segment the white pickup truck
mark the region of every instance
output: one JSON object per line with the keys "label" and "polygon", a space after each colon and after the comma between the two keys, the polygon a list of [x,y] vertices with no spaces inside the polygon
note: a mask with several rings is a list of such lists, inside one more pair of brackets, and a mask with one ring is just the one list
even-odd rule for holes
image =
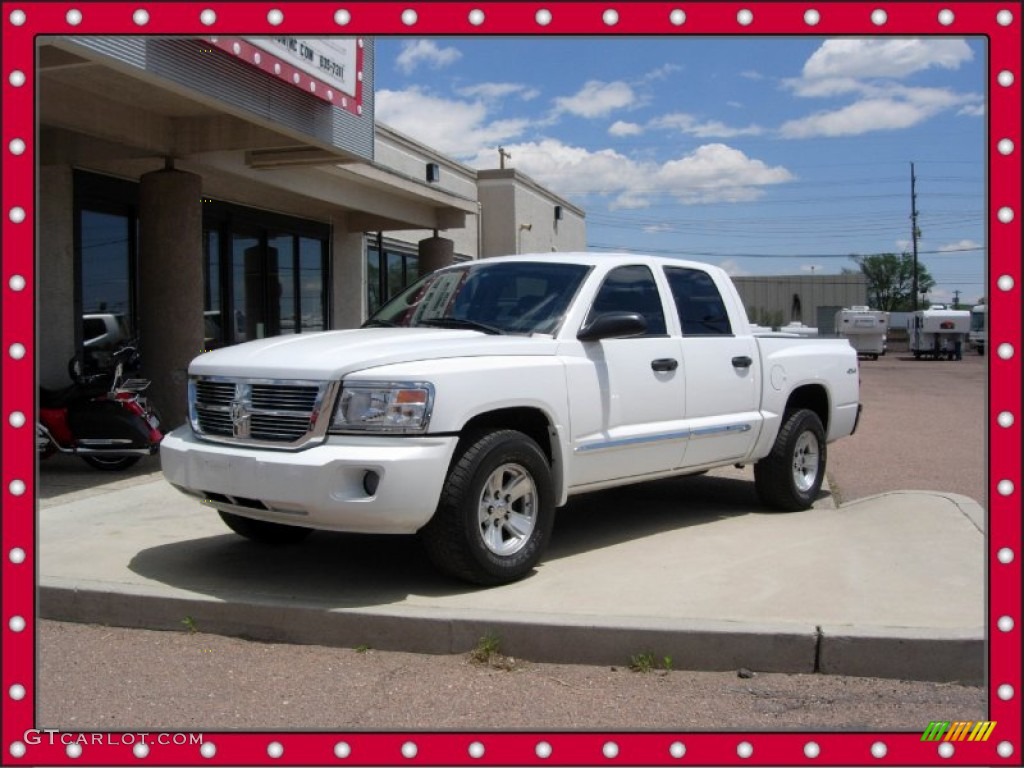
{"label": "white pickup truck", "polygon": [[314,529],[375,533],[419,533],[431,559],[442,571],[473,583],[498,584],[520,579],[537,564],[550,538],[555,511],[576,493],[753,462],[756,488],[766,506],[786,510],[806,509],[818,495],[826,468],[826,443],[854,433],[859,415],[859,369],[855,350],[844,340],[752,335],[740,298],[725,272],[706,264],[627,254],[537,254],[487,259],[455,265],[430,274],[383,307],[359,329],[267,338],[203,354],[189,365],[189,423],[165,437],[161,447],[163,473],[174,486],[217,510],[231,530],[266,545],[296,542]]}

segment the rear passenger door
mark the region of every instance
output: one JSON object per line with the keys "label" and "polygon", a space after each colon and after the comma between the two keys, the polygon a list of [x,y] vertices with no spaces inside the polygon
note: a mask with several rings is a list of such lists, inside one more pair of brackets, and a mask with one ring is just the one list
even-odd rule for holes
{"label": "rear passenger door", "polygon": [[680,361],[679,339],[668,336],[665,305],[651,269],[645,265],[629,265],[610,270],[599,288],[583,326],[605,312],[637,312],[648,322],[645,335],[585,342],[567,342],[560,351],[567,363],[573,453],[569,475],[569,484],[575,488],[627,477],[637,477],[671,470],[679,465],[686,442],[683,423],[685,388]]}
{"label": "rear passenger door", "polygon": [[685,465],[694,467],[710,463],[741,459],[749,453],[760,431],[761,417],[759,409],[760,384],[757,345],[752,335],[735,336],[723,297],[710,274],[700,269],[685,267],[665,267],[664,272],[670,287],[682,331],[681,351],[686,393],[685,421],[690,437],[685,454]]}

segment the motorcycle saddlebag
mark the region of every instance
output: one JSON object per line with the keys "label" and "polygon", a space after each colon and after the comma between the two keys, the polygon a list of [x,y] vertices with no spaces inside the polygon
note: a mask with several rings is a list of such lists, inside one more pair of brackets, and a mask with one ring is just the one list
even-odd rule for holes
{"label": "motorcycle saddlebag", "polygon": [[149,444],[149,427],[145,419],[129,411],[115,402],[102,401],[75,404],[69,409],[68,420],[71,431],[76,441],[130,440],[130,443],[118,443],[116,447],[133,448],[146,448]]}

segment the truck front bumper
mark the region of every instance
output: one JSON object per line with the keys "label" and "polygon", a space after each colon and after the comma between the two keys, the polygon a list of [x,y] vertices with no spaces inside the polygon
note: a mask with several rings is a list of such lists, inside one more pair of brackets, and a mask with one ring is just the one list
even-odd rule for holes
{"label": "truck front bumper", "polygon": [[179,490],[212,507],[254,519],[318,529],[367,533],[414,533],[433,516],[458,438],[454,436],[420,437],[332,436],[323,444],[294,452],[277,451],[211,443],[197,439],[188,424],[165,436],[160,446],[161,466],[166,479]]}

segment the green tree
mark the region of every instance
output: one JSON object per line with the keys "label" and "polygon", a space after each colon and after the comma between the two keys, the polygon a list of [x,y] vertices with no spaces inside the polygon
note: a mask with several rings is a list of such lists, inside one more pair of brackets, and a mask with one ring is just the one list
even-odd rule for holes
{"label": "green tree", "polygon": [[[894,253],[885,253],[862,256],[850,256],[858,265],[867,282],[867,290],[870,307],[886,311],[911,311],[914,305],[913,288],[913,256],[905,252],[898,255]],[[919,295],[927,293],[934,287],[935,281],[919,259],[917,267]]]}

